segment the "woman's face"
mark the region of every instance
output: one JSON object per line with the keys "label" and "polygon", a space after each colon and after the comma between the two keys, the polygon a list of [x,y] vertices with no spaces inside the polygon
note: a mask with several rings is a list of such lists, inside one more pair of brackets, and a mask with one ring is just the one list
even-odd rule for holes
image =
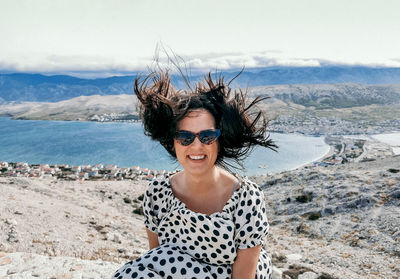
{"label": "woman's face", "polygon": [[[179,162],[185,171],[195,175],[200,175],[205,174],[213,168],[218,155],[218,142],[217,140],[208,145],[201,143],[197,136],[193,142],[187,146],[183,146],[178,140],[174,139],[174,146],[177,158]],[[178,123],[177,130],[183,130],[195,133],[205,130],[215,129],[215,121],[212,115],[207,110],[201,109],[197,109],[188,113],[188,115]]]}

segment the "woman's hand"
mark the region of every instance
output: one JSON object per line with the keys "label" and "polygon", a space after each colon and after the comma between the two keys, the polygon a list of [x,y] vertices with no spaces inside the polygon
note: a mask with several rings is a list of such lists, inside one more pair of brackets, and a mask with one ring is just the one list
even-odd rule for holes
{"label": "woman's hand", "polygon": [[259,258],[260,252],[262,247],[263,246],[259,245],[254,247],[246,249],[238,249],[237,256],[235,261],[232,267],[233,269],[232,275],[232,279],[255,279],[256,270]]}
{"label": "woman's hand", "polygon": [[159,246],[158,238],[158,234],[155,233],[146,228],[146,232],[148,237],[149,247],[150,250],[154,248]]}

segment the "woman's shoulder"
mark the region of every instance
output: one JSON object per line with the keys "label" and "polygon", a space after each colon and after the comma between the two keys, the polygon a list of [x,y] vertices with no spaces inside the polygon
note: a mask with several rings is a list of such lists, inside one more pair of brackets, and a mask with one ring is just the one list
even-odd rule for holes
{"label": "woman's shoulder", "polygon": [[264,200],[264,194],[261,188],[255,183],[247,178],[241,178],[240,182],[240,186],[233,197],[237,204],[241,206],[250,205],[260,205]]}
{"label": "woman's shoulder", "polygon": [[262,192],[262,189],[257,184],[246,177],[241,177],[239,178],[240,184],[240,186],[238,190],[244,193],[259,194],[263,193]]}
{"label": "woman's shoulder", "polygon": [[154,178],[150,181],[149,181],[146,191],[147,196],[148,195],[151,195],[156,193],[159,192],[163,192],[167,190],[168,190],[170,184],[169,182],[169,178],[168,176],[165,176],[161,177]]}

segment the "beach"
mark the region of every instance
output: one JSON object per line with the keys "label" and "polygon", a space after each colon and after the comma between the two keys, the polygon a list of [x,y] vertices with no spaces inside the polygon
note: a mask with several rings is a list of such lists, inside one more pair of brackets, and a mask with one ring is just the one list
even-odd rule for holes
{"label": "beach", "polygon": [[[332,142],[344,140],[346,144],[339,150],[333,146],[329,155],[318,161],[290,171],[250,177],[263,189],[266,199],[270,224],[270,233],[265,242],[265,247],[272,257],[275,278],[398,278],[400,274],[400,192],[400,157],[394,154],[392,147],[372,138],[364,141],[362,146],[353,139],[353,144],[361,147],[356,158],[350,139],[334,138]],[[141,197],[149,181],[139,176],[135,179],[127,180],[92,181],[82,180],[69,181],[55,178],[0,177],[0,278],[109,278],[120,265],[142,255],[148,248],[141,207]]]}
{"label": "beach", "polygon": [[373,138],[377,140],[385,143],[391,146],[394,153],[395,154],[400,154],[400,133],[387,133],[385,134],[380,134],[372,136]]}

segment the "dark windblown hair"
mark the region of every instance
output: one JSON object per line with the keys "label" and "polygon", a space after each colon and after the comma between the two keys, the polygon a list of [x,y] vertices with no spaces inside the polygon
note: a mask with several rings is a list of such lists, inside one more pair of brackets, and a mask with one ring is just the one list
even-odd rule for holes
{"label": "dark windblown hair", "polygon": [[214,81],[210,73],[205,76],[204,82],[199,82],[194,89],[184,90],[176,90],[172,84],[168,71],[158,71],[150,74],[145,79],[135,78],[134,91],[140,103],[140,113],[146,134],[154,140],[159,141],[172,157],[176,159],[174,147],[174,137],[179,121],[186,117],[189,112],[196,109],[204,109],[211,113],[215,120],[216,129],[221,129],[221,135],[218,140],[219,149],[216,164],[228,169],[238,167],[228,162],[232,160],[243,168],[242,160],[246,158],[254,146],[259,145],[276,151],[277,145],[269,137],[267,130],[268,121],[261,110],[254,111],[256,104],[265,99],[259,96],[247,104],[246,94],[241,90],[231,90],[230,83],[225,83],[223,78],[216,76]]}

